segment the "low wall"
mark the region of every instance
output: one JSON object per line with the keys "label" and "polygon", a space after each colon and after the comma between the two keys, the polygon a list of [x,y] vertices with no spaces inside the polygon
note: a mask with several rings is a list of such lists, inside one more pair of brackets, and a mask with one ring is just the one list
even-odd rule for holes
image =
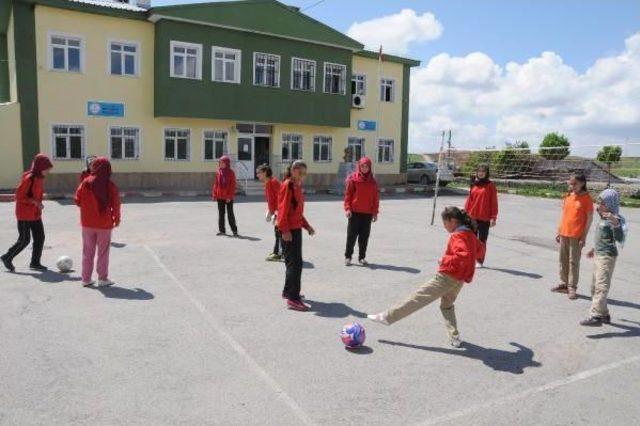
{"label": "low wall", "polygon": [[20,103],[5,103],[0,105],[0,189],[14,189],[18,183],[22,172],[22,142],[21,138]]}

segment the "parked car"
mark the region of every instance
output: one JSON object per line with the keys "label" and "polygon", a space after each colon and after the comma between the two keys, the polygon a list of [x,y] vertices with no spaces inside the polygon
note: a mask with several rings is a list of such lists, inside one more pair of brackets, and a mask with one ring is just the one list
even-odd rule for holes
{"label": "parked car", "polygon": [[[430,162],[414,162],[408,164],[407,171],[407,180],[411,183],[418,183],[422,185],[435,184],[438,170],[437,164]],[[453,172],[447,167],[443,167],[440,174],[440,185],[445,186],[454,179]]]}

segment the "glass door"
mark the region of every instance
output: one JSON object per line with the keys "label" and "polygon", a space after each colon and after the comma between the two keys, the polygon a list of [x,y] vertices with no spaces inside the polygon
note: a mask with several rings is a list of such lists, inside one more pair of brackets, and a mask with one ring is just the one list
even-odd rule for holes
{"label": "glass door", "polygon": [[254,175],[253,165],[254,163],[254,138],[251,136],[238,137],[238,165],[237,170],[238,178],[245,179],[252,179]]}

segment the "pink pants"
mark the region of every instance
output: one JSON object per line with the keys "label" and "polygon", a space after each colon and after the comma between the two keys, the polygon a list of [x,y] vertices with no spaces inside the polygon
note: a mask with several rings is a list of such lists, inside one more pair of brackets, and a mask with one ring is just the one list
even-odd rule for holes
{"label": "pink pants", "polygon": [[83,282],[90,282],[92,276],[95,256],[97,247],[97,261],[96,270],[98,275],[98,279],[103,280],[108,279],[109,255],[112,229],[106,229],[88,228],[82,227],[83,247],[83,256],[81,277]]}

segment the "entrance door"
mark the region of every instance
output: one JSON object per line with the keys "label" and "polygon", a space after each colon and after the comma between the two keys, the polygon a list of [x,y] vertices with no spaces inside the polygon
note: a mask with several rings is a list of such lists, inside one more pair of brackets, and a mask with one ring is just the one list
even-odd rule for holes
{"label": "entrance door", "polygon": [[253,152],[253,143],[254,141],[252,136],[238,137],[238,165],[237,170],[238,178],[245,179],[249,179],[253,178],[255,172]]}
{"label": "entrance door", "polygon": [[269,146],[270,138],[261,136],[254,137],[255,153],[255,158],[254,171],[260,164],[269,164],[270,160],[269,150]]}

